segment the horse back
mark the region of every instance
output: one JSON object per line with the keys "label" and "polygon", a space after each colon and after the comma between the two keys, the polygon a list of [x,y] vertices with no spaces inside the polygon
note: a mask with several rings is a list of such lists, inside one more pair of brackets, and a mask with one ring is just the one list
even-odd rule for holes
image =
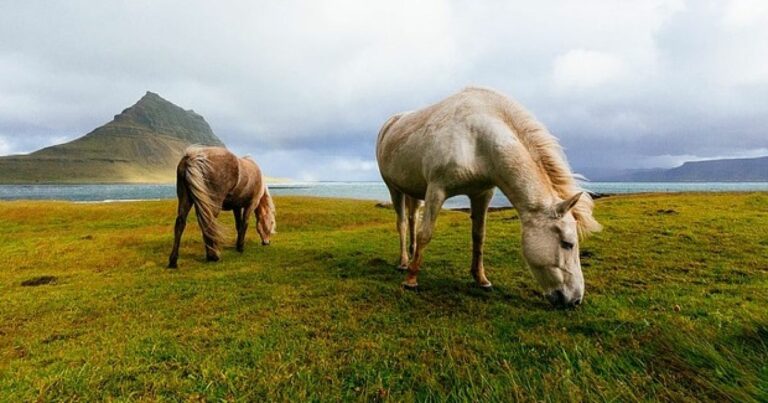
{"label": "horse back", "polygon": [[200,147],[192,146],[187,149],[177,168],[177,188],[181,188],[181,184],[186,182],[186,173],[189,165],[196,159],[204,161],[206,166],[205,173],[205,185],[209,195],[214,202],[221,203],[229,192],[237,183],[239,174],[238,158],[228,150],[222,147]]}
{"label": "horse back", "polygon": [[417,198],[426,190],[427,183],[441,182],[444,187],[460,192],[471,191],[491,186],[492,176],[491,167],[493,158],[499,149],[516,142],[506,121],[508,107],[506,98],[494,91],[481,88],[468,88],[435,104],[419,110],[398,115],[397,119],[386,124],[379,136],[377,147],[377,157],[382,175],[386,182]]}
{"label": "horse back", "polygon": [[227,196],[225,204],[229,207],[246,207],[255,203],[260,199],[264,191],[263,180],[262,174],[259,166],[251,159],[247,157],[243,158],[239,158],[237,162],[238,166],[238,179],[236,183],[230,191]]}

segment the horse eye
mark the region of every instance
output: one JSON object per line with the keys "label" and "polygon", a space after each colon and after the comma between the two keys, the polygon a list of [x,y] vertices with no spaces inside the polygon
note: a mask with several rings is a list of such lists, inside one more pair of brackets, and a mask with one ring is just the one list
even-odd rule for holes
{"label": "horse eye", "polygon": [[568,250],[572,250],[574,246],[574,244],[566,241],[561,241],[560,244],[562,248]]}

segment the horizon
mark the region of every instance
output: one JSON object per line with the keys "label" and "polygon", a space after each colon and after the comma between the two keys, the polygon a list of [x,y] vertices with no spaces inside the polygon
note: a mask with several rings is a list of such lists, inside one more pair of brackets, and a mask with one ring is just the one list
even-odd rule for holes
{"label": "horizon", "polygon": [[[270,176],[300,180],[367,181],[380,179],[372,148],[381,125],[392,113],[428,106],[470,84],[492,87],[524,104],[560,141],[574,170],[590,176],[589,172],[677,167],[688,161],[752,158],[768,155],[768,69],[768,43],[752,39],[768,36],[768,3],[738,0],[709,2],[658,1],[636,4],[593,2],[578,5],[469,4],[458,2],[434,2],[397,8],[388,3],[361,5],[351,2],[261,4],[237,3],[221,10],[202,2],[191,3],[181,13],[170,3],[155,3],[152,7],[72,3],[64,5],[22,4],[0,6],[0,31],[6,39],[0,48],[0,155],[22,154],[73,140],[108,122],[110,117],[134,103],[146,89],[203,116],[220,139],[237,154],[252,154]],[[144,30],[135,30],[136,21],[144,22]]]}
{"label": "horizon", "polygon": [[[622,169],[622,172],[645,171],[650,171],[679,168],[688,163],[715,161],[742,160],[748,160],[766,158],[768,155],[756,155],[758,156],[738,157],[705,157],[682,161],[673,166],[664,166],[640,168],[633,168],[631,167]],[[327,179],[310,179],[278,178],[284,180],[290,180],[297,183],[306,182],[380,182],[381,178],[355,179],[348,180],[331,178]],[[160,94],[151,90],[146,90],[143,96],[132,105],[126,107],[123,112],[129,108],[137,104],[149,94],[160,97],[164,101],[168,102],[181,109],[201,116],[205,118],[192,108],[187,109],[182,106],[174,104],[172,101],[165,98]],[[48,147],[59,145],[65,143],[57,143],[43,146],[39,149],[25,152],[4,155],[0,154],[0,157],[9,156],[21,156],[30,154]],[[586,177],[586,182],[634,182],[629,180],[615,179],[605,179],[605,177],[595,180]],[[90,134],[104,125],[99,125],[93,129],[68,141],[72,141]],[[577,174],[581,175],[583,172],[576,170]],[[602,168],[596,168],[599,170],[593,172],[599,173]],[[716,183],[720,181],[704,181]],[[592,166],[585,169],[594,169]],[[248,152],[242,155],[250,155]],[[105,125],[111,121],[103,123]],[[116,113],[115,117],[119,116]]]}

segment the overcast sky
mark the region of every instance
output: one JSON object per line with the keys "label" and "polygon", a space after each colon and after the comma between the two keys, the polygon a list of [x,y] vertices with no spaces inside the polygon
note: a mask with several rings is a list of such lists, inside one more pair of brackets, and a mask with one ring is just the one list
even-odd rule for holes
{"label": "overcast sky", "polygon": [[374,141],[380,125],[393,113],[431,104],[470,84],[496,88],[525,104],[560,139],[575,170],[671,166],[693,159],[768,155],[768,0],[698,1],[330,1],[68,1],[64,2],[0,0],[0,154],[24,153],[81,136],[110,119],[150,90],[205,117],[215,132],[236,153],[253,155],[269,175],[299,179],[350,180],[379,179],[374,156]]}

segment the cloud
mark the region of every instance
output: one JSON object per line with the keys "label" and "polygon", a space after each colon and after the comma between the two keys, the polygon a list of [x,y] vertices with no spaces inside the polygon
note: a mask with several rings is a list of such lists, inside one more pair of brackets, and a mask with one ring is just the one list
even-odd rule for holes
{"label": "cloud", "polygon": [[553,80],[556,87],[565,89],[572,88],[581,89],[594,87],[614,80],[621,79],[625,72],[625,68],[622,60],[618,57],[607,53],[581,49],[575,49],[556,57],[553,68]]}
{"label": "cloud", "polygon": [[9,142],[2,137],[0,135],[0,155],[4,155],[11,154],[13,151]]}
{"label": "cloud", "polygon": [[761,0],[732,0],[727,3],[723,15],[722,21],[725,27],[732,29],[736,29],[765,23],[768,18],[768,3]]}
{"label": "cloud", "polygon": [[23,2],[0,2],[0,123],[4,152],[26,152],[93,130],[151,89],[184,108],[190,108],[205,116],[217,134],[239,154],[253,154],[272,176],[342,179],[379,178],[372,164],[374,143],[380,125],[390,114],[431,104],[469,84],[488,85],[512,96],[532,110],[562,141],[574,166],[635,167],[663,155],[736,156],[767,147],[764,129],[768,123],[768,40],[768,15],[764,2],[655,0],[639,2],[586,0],[582,2],[462,1],[283,1],[279,2],[235,1],[219,4],[204,1],[100,2],[85,1],[51,2],[32,0]]}
{"label": "cloud", "polygon": [[267,176],[280,177],[283,172],[293,172],[291,178],[304,181],[332,180],[340,178],[344,180],[359,181],[379,179],[377,163],[371,158],[364,158],[353,155],[332,155],[319,153],[315,150],[305,149],[292,149],[288,150],[266,151],[259,154],[257,160]]}

